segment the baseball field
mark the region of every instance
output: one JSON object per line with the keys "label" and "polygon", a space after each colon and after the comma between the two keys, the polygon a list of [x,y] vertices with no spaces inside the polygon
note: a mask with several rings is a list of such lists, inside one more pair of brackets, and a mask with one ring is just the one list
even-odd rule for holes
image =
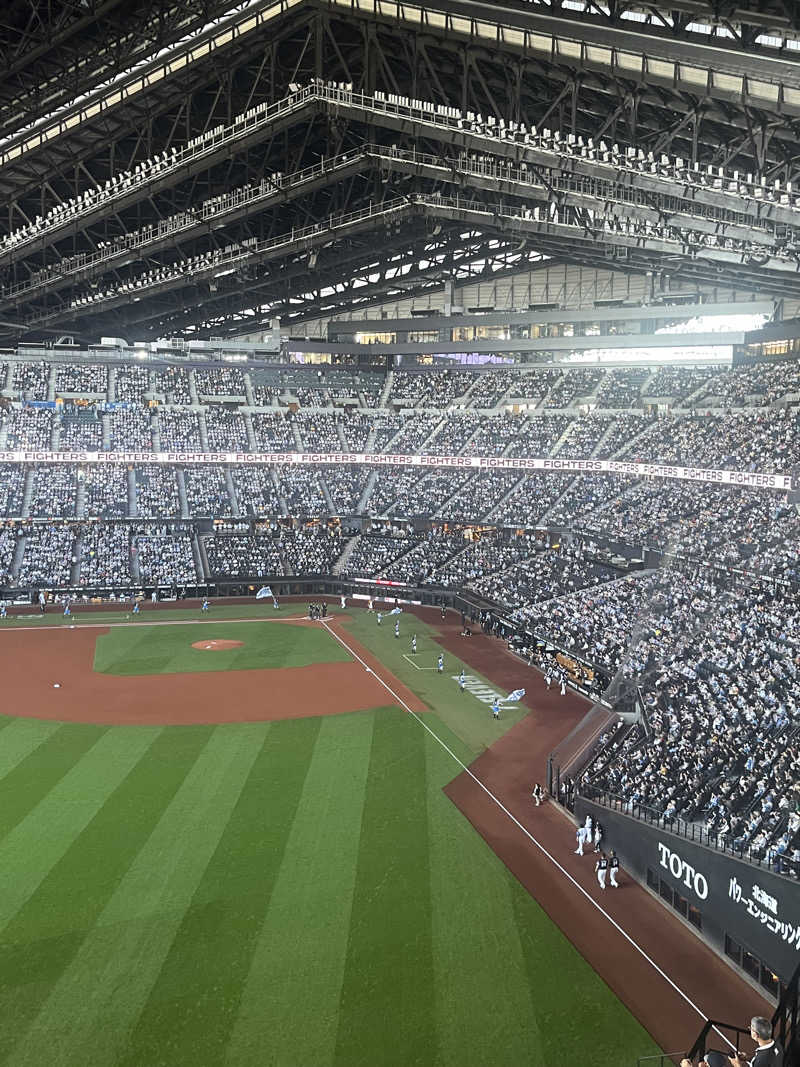
{"label": "baseball field", "polygon": [[[551,1067],[630,1063],[660,1050],[442,790],[526,714],[526,707],[507,703],[494,722],[474,670],[464,668],[472,688],[461,692],[456,677],[463,664],[448,651],[440,674],[435,628],[403,614],[397,639],[392,617],[380,625],[362,609],[337,610],[330,624],[301,621],[299,605],[214,607],[208,619],[192,609],[125,615],[4,619],[0,632],[7,678],[0,730],[0,1063],[32,1067],[191,1065],[478,1065]],[[410,655],[411,632],[418,634],[418,652]]]}

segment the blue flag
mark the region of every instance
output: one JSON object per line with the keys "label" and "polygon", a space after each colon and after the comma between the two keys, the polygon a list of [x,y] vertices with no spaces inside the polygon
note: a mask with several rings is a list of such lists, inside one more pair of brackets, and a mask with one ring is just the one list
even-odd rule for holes
{"label": "blue flag", "polygon": [[518,702],[525,696],[526,690],[523,688],[512,691],[506,698],[505,697],[506,702]]}
{"label": "blue flag", "polygon": [[269,598],[273,596],[272,591],[270,586],[264,586],[260,588],[256,594],[256,600],[262,599]]}
{"label": "blue flag", "polygon": [[391,615],[396,615],[402,613],[402,608],[398,606],[391,610],[388,614]]}

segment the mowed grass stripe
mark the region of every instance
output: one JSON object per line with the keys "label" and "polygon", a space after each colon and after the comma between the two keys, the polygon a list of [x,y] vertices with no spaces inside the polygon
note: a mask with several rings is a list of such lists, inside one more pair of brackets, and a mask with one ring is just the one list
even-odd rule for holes
{"label": "mowed grass stripe", "polygon": [[407,714],[394,710],[382,713],[375,722],[365,800],[344,981],[342,990],[335,1063],[347,1067],[358,1065],[429,1064],[436,1062],[436,1037],[431,927],[430,870],[426,796],[425,732]]}
{"label": "mowed grass stripe", "polygon": [[[124,676],[165,673],[209,672],[300,667],[321,663],[345,662],[351,659],[350,654],[321,627],[231,622],[220,621],[206,625],[183,625],[116,628],[98,636],[95,645],[94,668],[96,672]],[[195,649],[193,644],[221,638],[243,642],[241,647],[224,650]]]}
{"label": "mowed grass stripe", "polygon": [[543,1044],[543,1063],[550,1067],[570,1067],[586,1061],[588,1048],[592,1063],[605,1064],[634,1063],[639,1057],[658,1056],[661,1052],[650,1036],[519,883],[512,879],[512,898],[523,955],[527,969],[531,996],[530,1011],[537,1018]]}
{"label": "mowed grass stripe", "polygon": [[269,727],[262,724],[218,727],[196,760],[87,936],[35,1020],[8,1060],[9,1067],[71,1067],[80,1063],[100,1067],[113,1067],[124,1052],[129,1036],[158,976],[192,898],[226,826]]}
{"label": "mowed grass stripe", "polygon": [[0,733],[1,733],[15,722],[16,720],[8,716],[0,715]]}
{"label": "mowed grass stripe", "polygon": [[60,729],[61,724],[57,722],[33,719],[18,719],[2,718],[0,722],[3,736],[0,740],[0,780],[8,774],[35,749]]}
{"label": "mowed grass stripe", "polygon": [[173,1064],[210,1064],[222,1061],[238,1011],[241,995],[296,813],[319,729],[319,719],[306,719],[274,724],[270,727],[226,827],[196,891],[138,1021],[129,1046],[118,1062],[130,1067],[167,1062]]}
{"label": "mowed grass stripe", "polygon": [[338,1007],[344,970],[373,725],[377,713],[323,718],[290,836],[245,987],[226,1062],[237,1067],[262,1067],[271,1064],[323,1067],[332,1060],[337,1035]]}
{"label": "mowed grass stripe", "polygon": [[148,747],[30,897],[6,927],[0,939],[0,1057],[5,1057],[36,1014],[57,980],[74,957],[86,935],[210,736],[212,727],[195,727],[149,735]]}
{"label": "mowed grass stripe", "polygon": [[[18,753],[28,749],[27,753],[20,759],[13,757],[14,763],[0,781],[0,839],[9,834],[60,782],[106,733],[106,727],[63,724],[47,731],[23,731]],[[0,915],[4,906],[0,900]]]}
{"label": "mowed grass stripe", "polygon": [[[538,1021],[531,1010],[528,969],[520,945],[511,883],[514,879],[441,790],[452,776],[453,760],[430,736],[426,745],[433,952],[436,986],[438,1063],[445,1067],[492,1064],[498,1067],[525,1064],[534,1067],[551,1067],[545,1056]],[[449,744],[458,743],[438,720],[430,719],[431,728]]]}

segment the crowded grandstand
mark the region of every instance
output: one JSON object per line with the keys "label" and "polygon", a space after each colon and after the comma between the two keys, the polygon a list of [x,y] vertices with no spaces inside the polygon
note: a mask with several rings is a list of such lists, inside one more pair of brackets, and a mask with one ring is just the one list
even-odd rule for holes
{"label": "crowded grandstand", "polygon": [[[372,581],[462,596],[502,621],[501,634],[541,669],[558,654],[571,664],[570,680],[597,698],[612,691],[617,709],[631,711],[633,691],[642,693],[647,724],[632,722],[592,759],[585,782],[672,819],[696,820],[722,843],[767,859],[777,870],[800,872],[800,786],[793,768],[800,728],[795,652],[800,635],[797,595],[800,516],[785,491],[765,487],[762,477],[792,470],[798,461],[798,365],[784,362],[732,367],[613,368],[527,367],[480,370],[331,371],[317,367],[160,366],[20,359],[18,354],[0,366],[4,403],[0,418],[0,451],[20,461],[3,464],[2,586],[9,601],[45,588],[50,596],[124,596],[151,586],[168,596],[203,587],[334,575],[349,583]],[[739,484],[584,470],[597,461],[740,472]],[[514,465],[524,457],[561,462],[535,472]],[[694,757],[700,736],[716,742]],[[470,466],[473,456],[499,466]]]}
{"label": "crowded grandstand", "polygon": [[[536,692],[557,736],[550,691],[581,712],[526,777],[524,802],[552,799],[589,831],[599,856],[606,820],[635,828],[617,839],[629,872],[775,1003],[797,1028],[800,975],[784,954],[800,944],[799,917],[763,887],[800,882],[800,171],[796,173],[800,22],[792,4],[566,0],[415,0],[228,0],[87,4],[12,0],[0,38],[0,609],[5,626],[78,627],[72,616],[120,612],[120,629],[162,610],[193,626],[221,602],[345,643],[350,621],[390,611],[396,647],[410,618],[423,646],[437,620],[436,666],[418,664],[416,636],[394,665],[406,693],[428,696],[426,671],[464,695],[466,658],[450,672],[456,649],[490,649],[471,683],[492,687],[492,730],[500,715],[492,656],[517,673],[506,702],[537,715]],[[782,944],[719,935],[675,870],[645,854],[646,826],[734,863],[717,882],[737,906],[741,870],[760,878],[743,907]],[[463,772],[500,739],[453,717],[446,722]],[[404,1061],[439,1063],[428,1045],[402,1045]],[[306,615],[282,615],[286,603],[315,605]],[[513,811],[515,826],[553,860]],[[378,668],[354,652],[360,676]],[[689,1059],[705,1063],[704,1038]]]}

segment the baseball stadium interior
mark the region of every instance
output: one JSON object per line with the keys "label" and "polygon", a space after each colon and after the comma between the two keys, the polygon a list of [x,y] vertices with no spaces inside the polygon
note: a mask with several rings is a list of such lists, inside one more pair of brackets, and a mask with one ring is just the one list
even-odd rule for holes
{"label": "baseball stadium interior", "polygon": [[[530,771],[570,841],[562,865],[572,869],[575,826],[600,825],[630,884],[753,997],[752,1016],[768,1016],[774,1045],[744,1018],[686,1012],[693,1048],[628,1048],[620,1064],[660,1067],[676,1062],[800,1066],[800,6],[780,0],[413,0],[7,0],[0,21],[0,646],[16,622],[102,616],[120,606],[241,605],[267,589],[274,602],[385,610],[455,620],[466,663],[482,642],[513,662],[531,694],[559,689],[582,710]],[[103,1059],[67,1051],[57,1063],[189,1063],[175,1051],[147,1061],[121,1040]],[[262,1060],[305,1066],[379,1062],[341,1052],[335,1058]],[[0,1022],[1,1062],[35,1064],[8,1045]],[[396,1062],[447,1063],[433,1050],[412,1055]],[[500,1034],[494,1065],[512,1064]],[[535,838],[539,798],[525,825]],[[542,1067],[567,1064],[550,1050]]]}

